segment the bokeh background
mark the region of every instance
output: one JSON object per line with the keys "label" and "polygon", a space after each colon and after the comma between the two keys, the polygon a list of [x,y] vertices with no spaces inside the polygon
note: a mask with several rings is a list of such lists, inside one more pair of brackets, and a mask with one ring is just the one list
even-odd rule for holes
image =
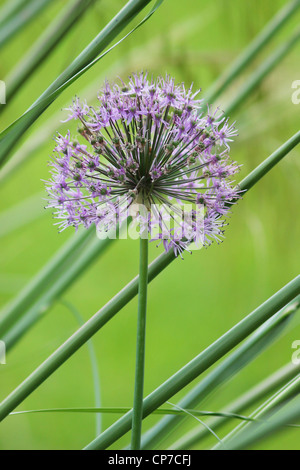
{"label": "bokeh background", "polygon": [[[63,110],[76,94],[92,103],[105,78],[126,77],[133,71],[146,70],[155,75],[170,73],[178,82],[183,81],[205,91],[284,4],[286,0],[216,0],[209,2],[202,0],[168,0],[146,24],[117,47],[66,91],[33,126],[16,150],[16,160],[28,153],[26,161],[18,163],[9,177],[0,172],[0,306],[9,302],[73,233],[72,228],[59,235],[49,212],[44,210],[42,179],[48,179],[47,161],[52,152],[54,131],[68,128],[59,122],[67,115]],[[149,294],[145,394],[149,393],[178,369],[298,274],[300,255],[299,185],[300,169],[300,149],[295,149],[234,208],[224,243],[186,255],[183,261],[178,259],[150,285]],[[10,392],[52,352],[79,326],[64,302],[71,302],[86,320],[90,317],[137,274],[138,266],[138,244],[130,239],[114,243],[80,278],[15,347],[7,357],[7,365],[0,365],[0,400]],[[300,78],[299,62],[300,44],[292,51],[231,117],[238,122],[239,136],[232,147],[232,157],[242,165],[241,178],[298,130],[300,106],[291,103],[292,82]],[[135,299],[94,337],[100,375],[103,406],[132,406],[137,304]],[[55,414],[10,416],[0,425],[0,449],[80,449],[95,437],[94,415]],[[5,108],[1,110],[1,130],[18,117],[66,67],[125,3],[121,0],[97,0],[50,57]],[[87,347],[84,347],[23,403],[20,409],[93,406],[94,401],[91,369]],[[300,339],[299,323],[296,317],[286,334],[269,349],[210,398],[201,408],[215,411],[283,365],[291,361],[293,341]],[[50,6],[0,51],[0,80],[5,77],[67,1],[53,0]],[[217,102],[222,108],[234,97],[247,78],[293,31],[299,20],[299,13],[284,28],[251,66]],[[286,429],[276,437],[265,441],[256,447],[270,449],[299,449],[299,430]],[[166,441],[166,445],[197,423],[191,418]],[[103,415],[103,427],[110,425],[119,416]],[[151,416],[144,421],[144,430],[159,419]],[[151,245],[150,255],[153,260],[162,250]],[[119,448],[129,442],[127,436],[114,447]],[[213,437],[204,444],[214,444]],[[174,404],[183,393],[172,399]]]}

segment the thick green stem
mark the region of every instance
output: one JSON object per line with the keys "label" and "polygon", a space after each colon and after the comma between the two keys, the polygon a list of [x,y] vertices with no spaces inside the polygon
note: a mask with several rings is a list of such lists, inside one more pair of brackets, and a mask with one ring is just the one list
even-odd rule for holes
{"label": "thick green stem", "polygon": [[137,341],[136,352],[136,367],[135,378],[134,401],[133,409],[131,450],[139,450],[141,445],[142,416],[143,410],[144,371],[145,359],[146,318],[147,302],[148,269],[148,239],[141,237],[140,242],[140,259],[139,280],[138,303]]}

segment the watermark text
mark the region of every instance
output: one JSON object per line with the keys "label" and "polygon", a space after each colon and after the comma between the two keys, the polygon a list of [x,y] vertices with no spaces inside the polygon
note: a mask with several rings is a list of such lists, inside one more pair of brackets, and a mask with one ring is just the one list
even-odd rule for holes
{"label": "watermark text", "polygon": [[293,104],[298,105],[300,104],[300,80],[294,80],[292,84],[292,89],[296,89],[295,90],[292,94],[292,95],[291,99]]}
{"label": "watermark text", "polygon": [[0,104],[2,105],[6,104],[6,85],[4,81],[0,80]]}
{"label": "watermark text", "polygon": [[293,349],[297,350],[292,354],[292,363],[295,365],[300,365],[300,340],[297,340],[292,343],[292,349]]}
{"label": "watermark text", "polygon": [[6,346],[4,342],[2,341],[0,341],[0,365],[5,365],[6,363]]}

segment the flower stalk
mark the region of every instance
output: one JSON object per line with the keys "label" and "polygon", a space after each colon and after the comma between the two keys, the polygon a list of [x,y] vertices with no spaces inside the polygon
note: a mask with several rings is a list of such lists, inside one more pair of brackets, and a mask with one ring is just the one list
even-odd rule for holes
{"label": "flower stalk", "polygon": [[134,401],[133,410],[132,429],[131,450],[140,450],[141,444],[141,437],[143,413],[143,401],[144,379],[145,353],[146,327],[147,296],[148,276],[148,238],[144,237],[142,233],[140,240],[140,259],[139,280],[138,303],[137,341],[136,350],[136,367],[135,378]]}

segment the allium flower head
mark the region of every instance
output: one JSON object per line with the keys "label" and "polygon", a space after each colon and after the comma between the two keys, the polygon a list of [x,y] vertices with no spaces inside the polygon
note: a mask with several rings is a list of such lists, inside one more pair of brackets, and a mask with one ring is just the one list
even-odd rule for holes
{"label": "allium flower head", "polygon": [[[79,123],[78,141],[72,140],[69,131],[66,136],[57,135],[52,166],[52,179],[46,183],[50,198],[48,207],[56,208],[55,217],[59,219],[60,228],[96,225],[99,229],[108,231],[131,215],[151,234],[152,239],[162,242],[166,250],[173,249],[177,255],[192,242],[202,246],[222,239],[225,222],[224,217],[240,195],[231,177],[238,171],[238,166],[229,159],[230,142],[236,134],[235,129],[219,111],[212,113],[209,108],[201,109],[201,101],[197,99],[198,93],[185,88],[184,84],[176,85],[171,77],[148,79],[145,73],[131,75],[128,84],[112,85],[106,82],[98,97],[97,107],[90,107],[76,99],[69,111],[68,121],[75,120]],[[185,207],[184,212],[180,211],[180,207]],[[142,205],[145,211],[138,209]]]}

